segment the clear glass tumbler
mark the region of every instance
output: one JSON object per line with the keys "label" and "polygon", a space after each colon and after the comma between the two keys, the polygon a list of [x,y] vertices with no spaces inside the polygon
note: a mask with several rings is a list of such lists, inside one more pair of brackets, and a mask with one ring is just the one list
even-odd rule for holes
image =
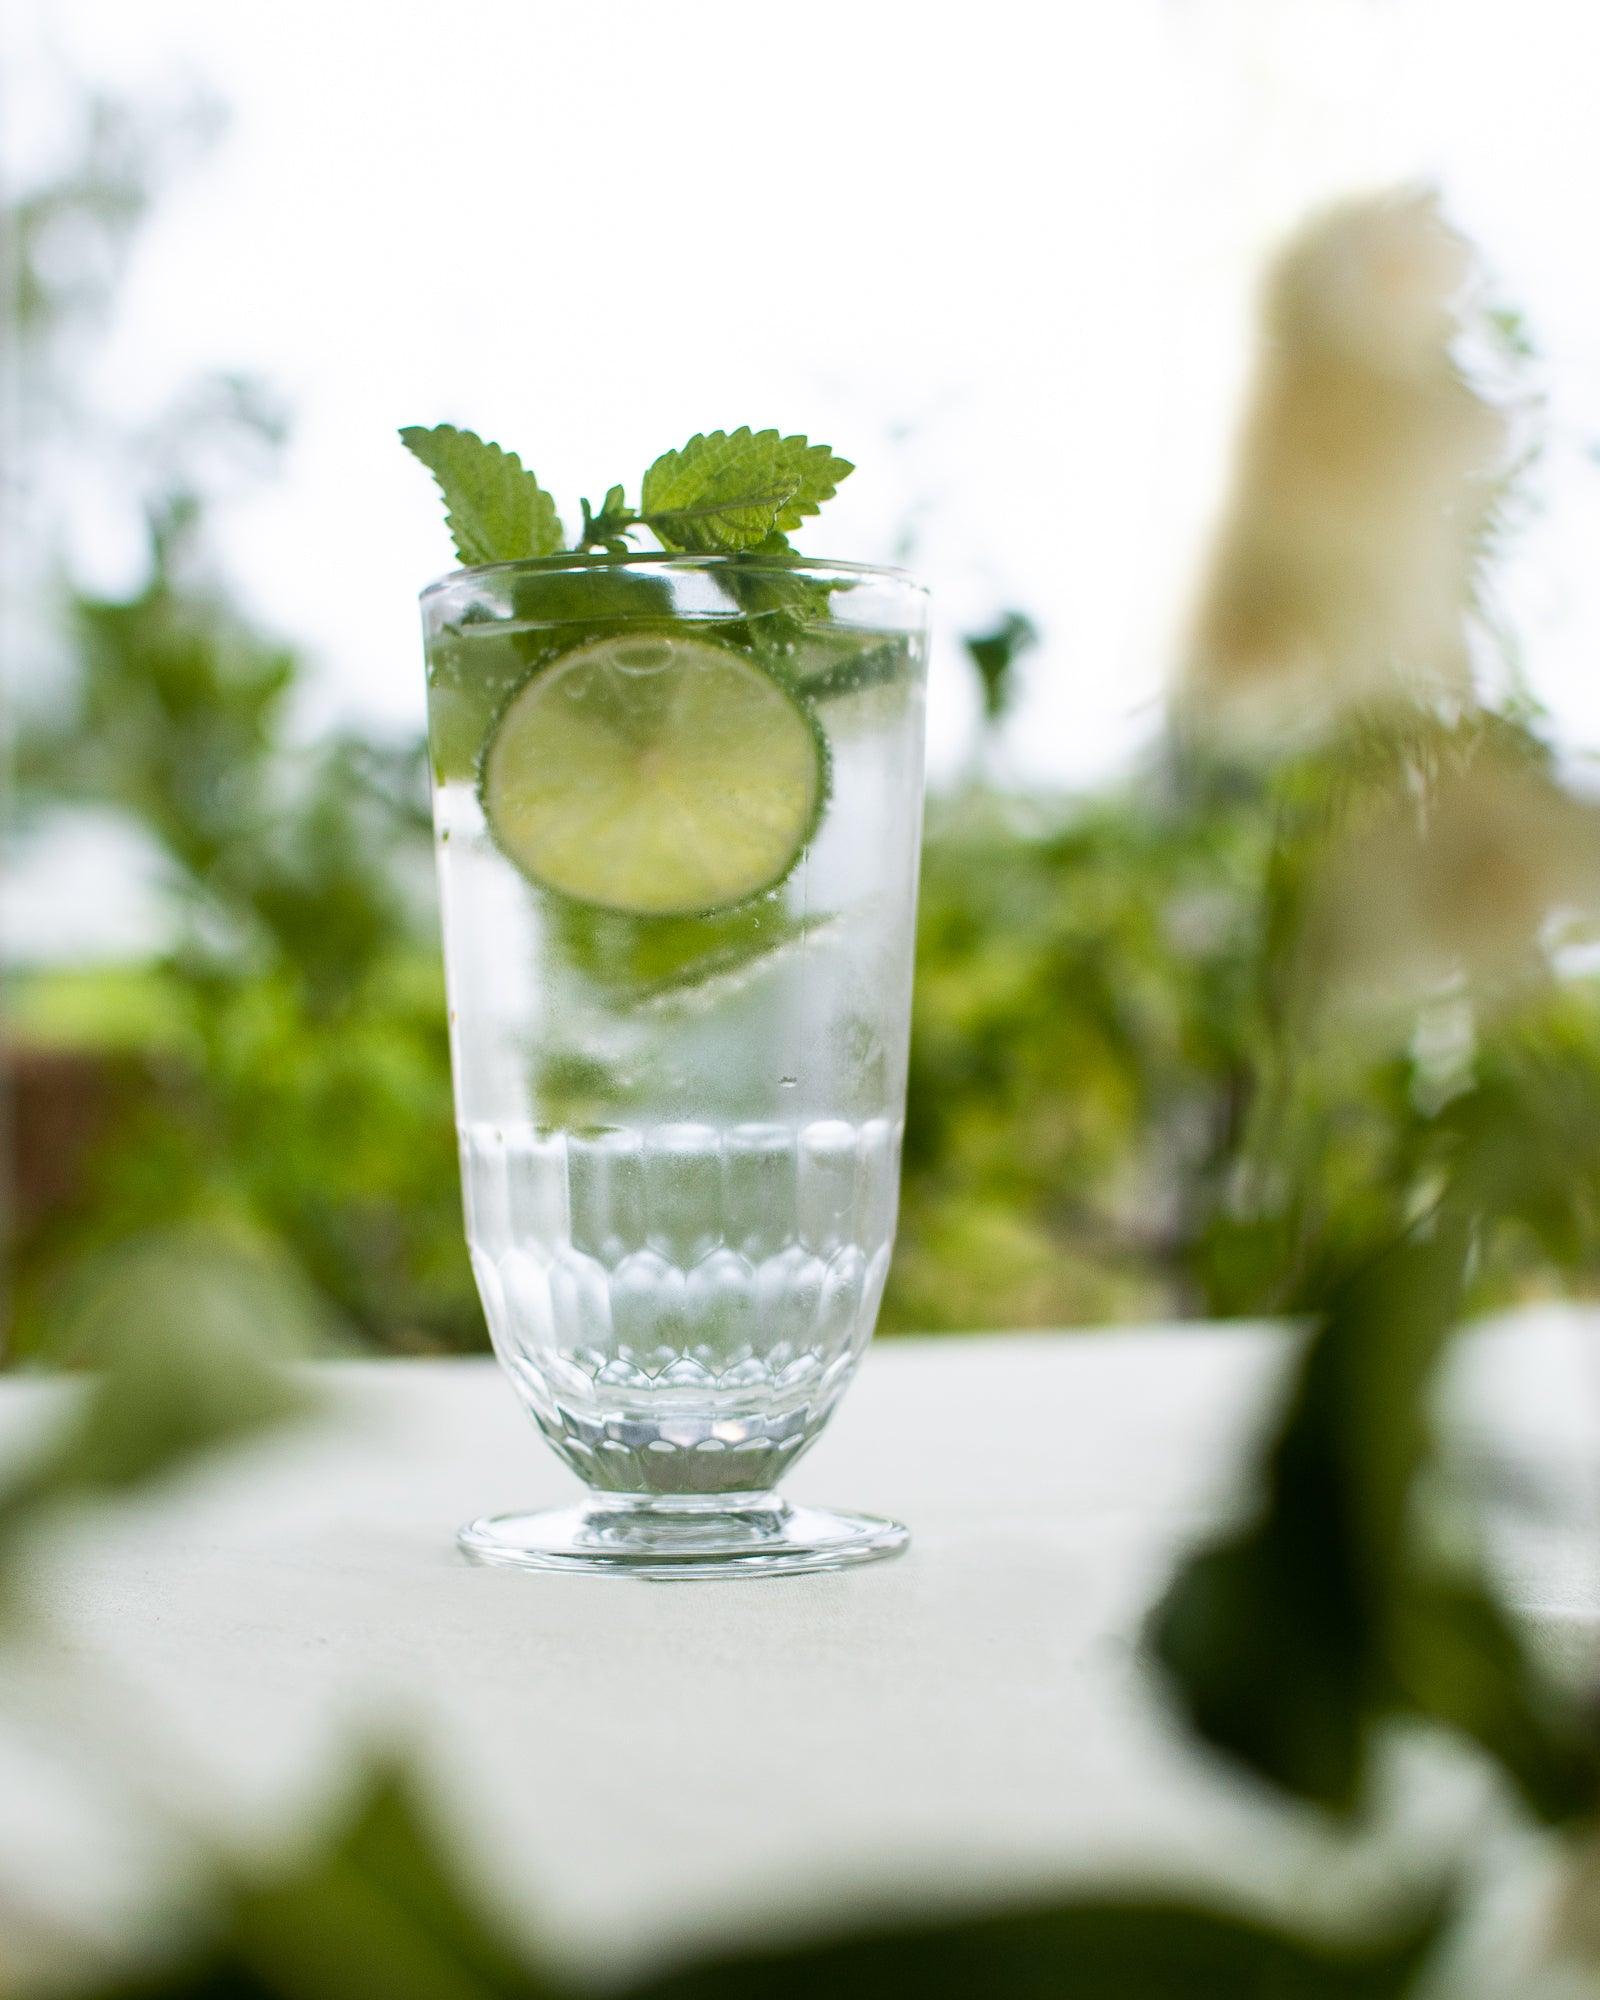
{"label": "clear glass tumbler", "polygon": [[897,1211],[921,813],[926,593],[900,572],[787,557],[561,557],[458,571],[423,592],[431,752],[455,1094],[469,1247],[496,1352],[535,1422],[589,1491],[573,1508],[476,1521],[460,1532],[467,1553],[487,1562],[684,1577],[832,1568],[898,1552],[905,1528],[870,1516],[789,1506],[773,1488],[820,1431],[871,1336],[888,1268]]}

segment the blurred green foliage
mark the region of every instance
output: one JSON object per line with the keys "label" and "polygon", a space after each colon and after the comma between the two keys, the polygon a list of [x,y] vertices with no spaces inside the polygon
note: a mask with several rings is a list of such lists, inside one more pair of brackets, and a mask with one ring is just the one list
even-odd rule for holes
{"label": "blurred green foliage", "polygon": [[924,859],[901,1230],[885,1318],[892,1325],[938,1329],[1065,1324],[1203,1310],[1209,1303],[1203,1238],[1216,1209],[1215,1183],[1237,1135],[1251,1062],[1251,971],[1270,824],[1258,801],[1221,786],[1190,796],[1155,773],[1143,785],[1081,803],[1019,798],[975,790],[931,803]]}
{"label": "blurred green foliage", "polygon": [[993,627],[966,637],[965,650],[979,677],[984,717],[991,723],[1000,720],[1014,703],[1017,663],[1040,643],[1040,634],[1032,621],[1024,614],[1014,610],[1005,613]]}
{"label": "blurred green foliage", "polygon": [[210,588],[182,578],[197,523],[190,508],[153,523],[150,576],[137,595],[117,602],[76,595],[69,607],[80,670],[52,712],[23,720],[14,766],[22,811],[89,803],[123,812],[156,848],[179,920],[174,946],[132,980],[126,970],[21,984],[15,1016],[24,1109],[30,1046],[69,1047],[109,1082],[116,1050],[117,1111],[86,1150],[67,1198],[24,1214],[16,1268],[20,1345],[35,1347],[77,1263],[130,1236],[205,1222],[255,1234],[290,1262],[322,1303],[324,1324],[376,1343],[411,1333],[433,1345],[471,1345],[479,1328],[460,1242],[441,979],[432,927],[430,855],[421,746],[396,751],[337,734],[301,749],[285,739],[297,661],[250,630]]}
{"label": "blurred green foliage", "polygon": [[[1284,959],[1307,869],[1339,800],[1386,780],[1381,731],[1328,742],[1263,768],[1165,746],[1134,781],[1087,800],[1016,795],[973,785],[932,802],[924,862],[901,1230],[883,1317],[884,1330],[968,1330],[1293,1309],[1303,1301],[1319,1247],[1408,1215],[1451,1142],[1439,1110],[1501,1048],[1491,1021],[1461,1036],[1456,1003],[1442,1001],[1408,1038],[1305,1028]],[[23,1206],[15,1259],[18,1346],[29,1350],[77,1261],[134,1232],[214,1219],[255,1231],[295,1265],[325,1306],[324,1325],[370,1347],[463,1348],[482,1338],[461,1236],[421,744],[380,745],[343,734],[300,746],[289,727],[301,664],[248,626],[196,571],[197,510],[187,505],[152,521],[150,576],[125,600],[70,599],[76,672],[51,710],[21,719],[15,765],[23,818],[77,804],[120,811],[158,851],[179,923],[174,947],[150,964],[23,976],[13,989],[13,1059],[24,1114],[73,1061],[109,1110],[58,1198]],[[1473,1303],[1501,1302],[1552,1280],[1551,1246],[1532,1228],[1505,1234],[1475,1276]],[[1508,715],[1435,730],[1425,757],[1469,759],[1481,738],[1544,771],[1550,756],[1527,720]],[[1600,1078],[1600,1035],[1584,983],[1565,985],[1565,1060]],[[1576,1238],[1557,1262],[1566,1287],[1593,1283],[1594,1253]],[[737,913],[717,948],[740,952]]]}
{"label": "blurred green foliage", "polygon": [[1427,1908],[1402,1927],[1386,1923],[1373,1938],[1318,1937],[1238,1912],[1134,1895],[1026,1907],[999,1915],[861,1928],[799,1946],[735,1950],[603,1989],[560,1968],[520,1959],[458,1888],[429,1814],[402,1770],[370,1771],[344,1826],[302,1867],[279,1878],[230,1883],[212,1939],[178,1975],[118,1988],[113,2000],[320,2000],[320,1995],[382,1993],[389,2000],[695,2000],[863,2000],[910,1989],[934,1999],[1030,2000],[1057,1994],[1076,2000],[1398,2000],[1413,1990],[1444,1930],[1445,1911]]}
{"label": "blurred green foliage", "polygon": [[[1360,777],[1374,746],[1344,740],[1263,771],[1165,763],[1135,792],[1042,815],[1037,804],[979,796],[936,805],[927,853],[907,1141],[905,1227],[890,1299],[898,1323],[955,1329],[984,1322],[1012,1325],[1292,1310],[1305,1301],[1321,1247],[1408,1217],[1453,1141],[1437,1115],[1474,1071],[1504,1053],[1495,1021],[1468,1023],[1446,995],[1398,1039],[1334,1012],[1315,1033],[1288,960],[1304,886],[1329,813]],[[1502,1303],[1554,1277],[1532,1236],[1502,1240],[1476,1274],[1474,1304]],[[1566,1057],[1588,1078],[1600,1078],[1600,1037],[1590,984],[1563,986]],[[1559,1267],[1566,1288],[1593,1284],[1593,1252],[1574,1240]],[[1544,754],[1520,724],[1496,724],[1534,755]]]}
{"label": "blurred green foliage", "polygon": [[[132,1235],[216,1222],[269,1246],[317,1300],[319,1333],[374,1348],[459,1349],[484,1337],[461,1235],[421,744],[297,733],[306,662],[241,615],[207,568],[207,518],[219,486],[261,470],[283,429],[271,398],[246,380],[203,383],[129,438],[74,405],[69,354],[105,311],[127,241],[164,167],[206,123],[195,111],[139,121],[114,107],[87,107],[79,157],[17,210],[25,373],[54,423],[123,465],[146,513],[146,574],[121,596],[88,592],[53,550],[40,560],[48,640],[19,677],[13,765],[20,838],[80,808],[116,814],[154,854],[174,926],[163,955],[139,966],[49,967],[13,978],[8,1036],[20,1155],[12,1263],[15,1350],[36,1351],[76,1267]],[[1440,731],[1425,749],[1357,728],[1272,760],[1239,758],[1175,732],[1157,739],[1134,776],[1089,798],[1003,792],[977,776],[930,804],[922,886],[901,1230],[882,1318],[884,1331],[1046,1326],[1296,1308],[1326,1246],[1408,1216],[1438,1170],[1439,1110],[1495,1043],[1437,1007],[1410,1038],[1324,1035],[1311,1062],[1288,959],[1303,874],[1339,801],[1417,759],[1467,758],[1488,731],[1541,772],[1551,761],[1530,716],[1516,709]],[[592,976],[662,987],[774,941],[737,912],[686,941],[598,926],[571,941]],[[965,642],[981,693],[983,742],[1004,722],[1035,627],[1013,610]],[[1505,1299],[1551,1279],[1550,1246],[1529,1230],[1503,1233],[1474,1276],[1473,1304]],[[1567,1013],[1568,1061],[1600,1070],[1600,1033],[1579,998]],[[63,229],[98,247],[69,285],[49,245]],[[1567,1287],[1593,1282],[1593,1252],[1575,1237],[1558,1260]],[[580,1054],[558,1053],[580,1112],[597,1080]]]}

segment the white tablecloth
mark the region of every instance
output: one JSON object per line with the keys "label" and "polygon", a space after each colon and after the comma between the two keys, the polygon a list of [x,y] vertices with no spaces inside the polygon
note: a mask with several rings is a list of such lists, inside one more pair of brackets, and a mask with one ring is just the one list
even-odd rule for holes
{"label": "white tablecloth", "polygon": [[[1176,1330],[878,1343],[824,1439],[791,1478],[792,1497],[883,1510],[912,1525],[909,1555],[839,1576],[669,1586],[472,1568],[454,1552],[453,1528],[469,1515],[563,1499],[574,1489],[487,1361],[351,1363],[320,1368],[327,1409],[313,1425],[155,1497],[55,1529],[31,1561],[44,1621],[6,1682],[9,1724],[0,1734],[0,1833],[9,1861],[70,1919],[112,1928],[174,1877],[174,1857],[105,1812],[105,1759],[186,1812],[257,1843],[279,1837],[330,1791],[329,1745],[402,1739],[417,1746],[479,1881],[529,1933],[606,1969],[702,1939],[895,1901],[1012,1896],[1071,1877],[1232,1881],[1248,1853],[1267,1895],[1325,1889],[1334,1871],[1317,1832],[1182,1744],[1138,1661],[1138,1621],[1178,1549],[1235,1497],[1242,1451],[1286,1358],[1288,1336],[1267,1329]],[[1592,1365],[1593,1321],[1551,1314],[1479,1341],[1451,1398],[1466,1447],[1540,1462],[1557,1497],[1548,1515],[1505,1526],[1496,1545],[1514,1594],[1555,1645],[1588,1647],[1600,1594],[1596,1540],[1573,1527],[1600,1464],[1600,1365]],[[0,1381],[0,1453],[49,1418],[50,1385]],[[77,1720],[64,1764],[49,1714]]]}

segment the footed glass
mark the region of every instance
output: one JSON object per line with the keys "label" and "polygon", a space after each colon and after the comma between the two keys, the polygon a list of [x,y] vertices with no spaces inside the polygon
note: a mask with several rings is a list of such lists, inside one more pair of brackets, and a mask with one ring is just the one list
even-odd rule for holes
{"label": "footed glass", "polygon": [[899,572],[779,557],[561,557],[460,571],[423,592],[431,755],[454,1080],[468,1243],[495,1350],[533,1420],[589,1491],[571,1508],[472,1522],[459,1539],[480,1562],[685,1577],[829,1569],[898,1552],[906,1529],[869,1516],[788,1506],[774,1489],[826,1423],[873,1330],[894,1240],[905,1083],[922,786],[926,593]]}

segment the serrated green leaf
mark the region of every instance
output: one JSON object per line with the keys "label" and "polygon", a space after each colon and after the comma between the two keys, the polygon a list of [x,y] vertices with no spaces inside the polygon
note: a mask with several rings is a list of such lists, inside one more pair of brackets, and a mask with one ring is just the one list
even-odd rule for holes
{"label": "serrated green leaf", "polygon": [[554,501],[514,454],[467,431],[446,424],[430,428],[408,427],[399,431],[403,443],[432,473],[446,501],[448,524],[457,553],[468,566],[552,555],[560,551],[566,538]]}
{"label": "serrated green leaf", "polygon": [[853,467],[824,446],[812,446],[804,436],[782,437],[775,429],[756,433],[744,426],[730,434],[722,431],[696,435],[680,450],[666,452],[651,465],[642,482],[640,514],[666,547],[702,554],[752,549],[773,534],[783,534],[819,509]]}
{"label": "serrated green leaf", "polygon": [[811,445],[802,437],[791,437],[780,442],[790,454],[789,464],[798,476],[795,493],[778,515],[776,526],[780,532],[789,533],[799,527],[803,520],[818,513],[822,504],[833,496],[838,486],[854,469],[853,463],[836,455],[826,445]]}

